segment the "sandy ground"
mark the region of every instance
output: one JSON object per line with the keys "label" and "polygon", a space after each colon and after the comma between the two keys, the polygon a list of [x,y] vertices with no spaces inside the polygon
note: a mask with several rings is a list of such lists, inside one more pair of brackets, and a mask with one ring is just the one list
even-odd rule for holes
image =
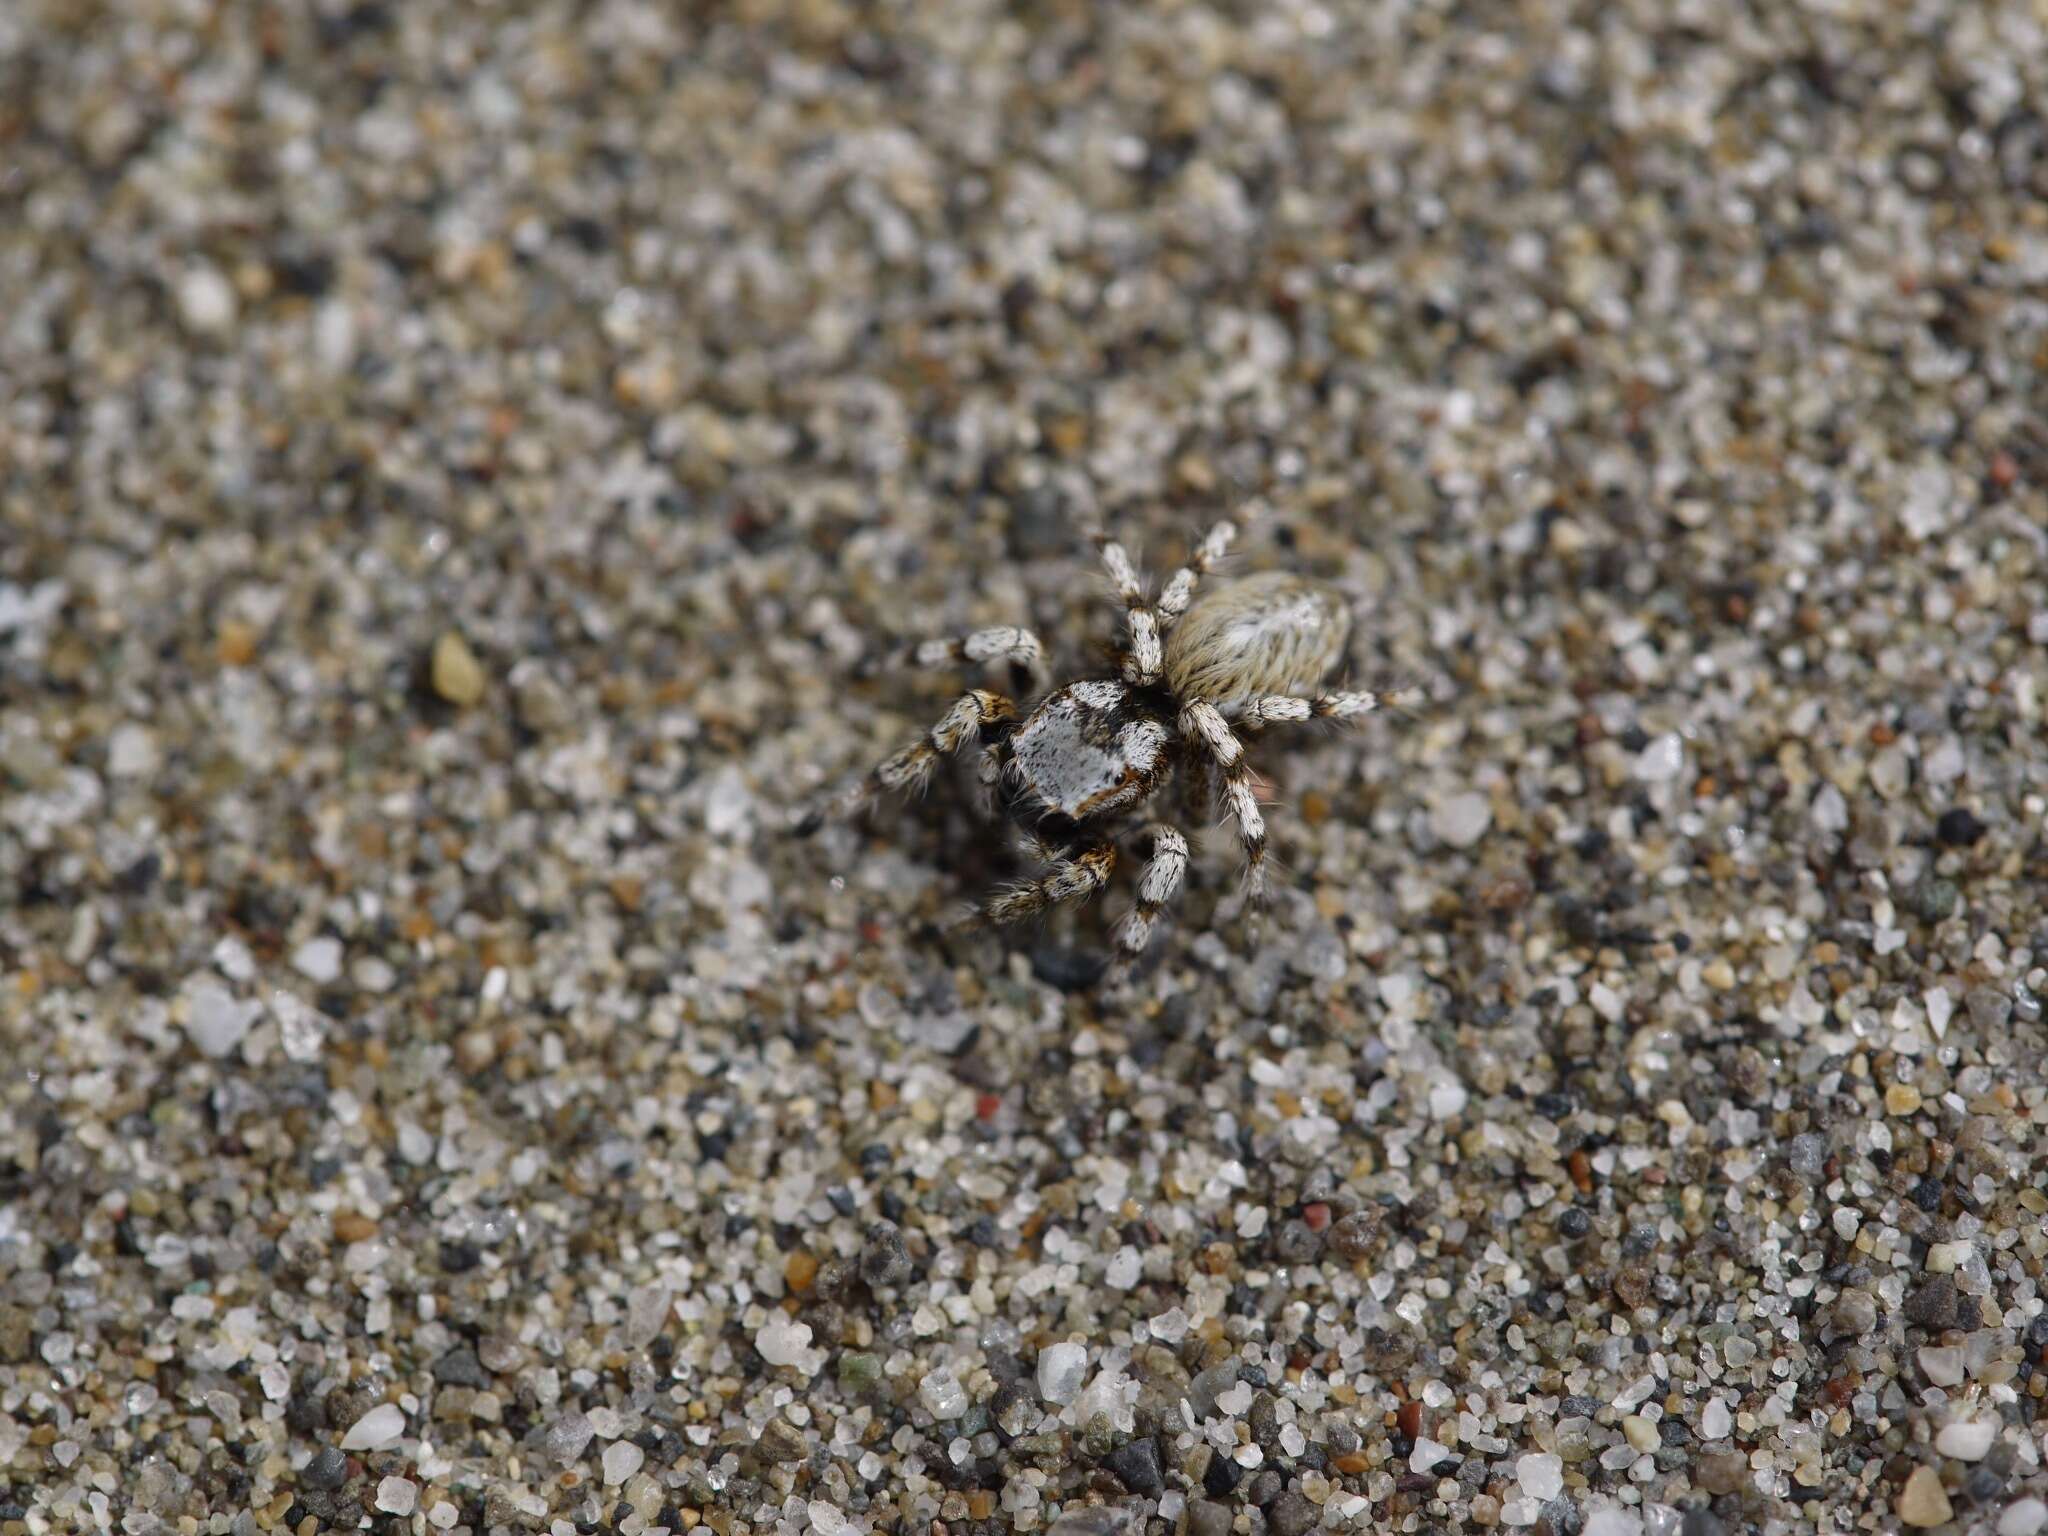
{"label": "sandy ground", "polygon": [[[1689,1536],[2048,1527],[2048,1088],[2043,1069],[2048,289],[2048,19],[2030,3],[1568,4],[410,3],[13,0],[0,32],[0,1534],[402,1530],[1284,1536],[1333,1531]],[[1230,574],[1289,568],[1333,582],[1358,618],[1343,677],[1416,679],[1417,707],[1348,731],[1277,726],[1255,742],[1277,870],[1260,926],[1241,913],[1234,829],[1203,827],[1186,894],[1133,978],[1095,980],[1132,881],[1036,930],[948,936],[958,906],[1021,869],[962,781],[795,842],[788,814],[924,729],[966,679],[870,673],[891,647],[991,623],[1035,626],[1061,680],[1099,674],[1117,619],[1083,531],[1107,520],[1163,571],[1223,512],[1248,519]]]}

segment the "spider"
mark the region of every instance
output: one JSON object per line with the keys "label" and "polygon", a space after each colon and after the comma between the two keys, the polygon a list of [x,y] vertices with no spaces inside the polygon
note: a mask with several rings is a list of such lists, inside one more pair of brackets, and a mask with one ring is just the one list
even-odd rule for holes
{"label": "spider", "polygon": [[[1123,839],[1140,835],[1147,853],[1134,904],[1117,925],[1114,941],[1127,961],[1145,950],[1163,911],[1181,889],[1190,847],[1179,826],[1140,818],[1184,765],[1182,815],[1207,820],[1217,792],[1243,847],[1248,900],[1263,890],[1266,832],[1242,738],[1274,724],[1315,719],[1346,722],[1401,701],[1395,691],[1312,692],[1344,652],[1351,616],[1336,591],[1288,572],[1259,573],[1213,589],[1196,600],[1198,585],[1234,542],[1237,527],[1227,518],[1214,526],[1153,603],[1125,546],[1102,532],[1093,538],[1125,618],[1116,676],[1072,681],[1043,694],[1027,714],[1010,695],[983,688],[967,689],[922,737],[893,754],[831,804],[804,815],[793,831],[807,836],[829,815],[854,815],[885,791],[919,793],[940,761],[979,745],[978,774],[985,807],[1020,826],[1024,847],[1046,867],[1040,877],[1001,888],[971,909],[961,926],[1006,925],[1097,894],[1109,883]],[[1043,678],[1044,647],[1031,631],[1006,627],[915,645],[894,659],[923,667],[1006,661],[1033,680]]]}

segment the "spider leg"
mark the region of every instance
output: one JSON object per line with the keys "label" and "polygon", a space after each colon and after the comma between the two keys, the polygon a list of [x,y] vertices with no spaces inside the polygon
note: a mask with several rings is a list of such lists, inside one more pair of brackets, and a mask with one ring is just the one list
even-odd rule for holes
{"label": "spider leg", "polygon": [[1186,817],[1198,825],[1206,825],[1214,819],[1216,794],[1211,756],[1204,754],[1188,754],[1185,775],[1181,782],[1181,801]]}
{"label": "spider leg", "polygon": [[993,817],[1000,808],[1002,775],[1010,762],[1010,742],[1006,735],[985,745],[977,758],[976,769],[978,803],[984,814]]}
{"label": "spider leg", "polygon": [[1048,869],[1068,863],[1076,856],[1072,844],[1049,839],[1031,827],[1019,827],[1013,840],[1016,853],[1021,858],[1039,867]]}
{"label": "spider leg", "polygon": [[1314,696],[1271,695],[1247,701],[1234,712],[1239,724],[1254,729],[1269,723],[1315,719],[1327,719],[1346,722],[1379,710],[1401,707],[1415,690],[1396,689],[1376,691],[1346,691]]}
{"label": "spider leg", "polygon": [[1103,531],[1094,535],[1106,574],[1126,610],[1129,645],[1123,659],[1123,677],[1137,687],[1155,683],[1162,673],[1164,657],[1159,613],[1145,601],[1143,586],[1127,549]]}
{"label": "spider leg", "polygon": [[1141,607],[1144,603],[1143,588],[1135,565],[1127,549],[1104,530],[1097,529],[1092,536],[1107,576],[1119,599],[1127,609]]}
{"label": "spider leg", "polygon": [[914,792],[923,790],[941,757],[957,753],[972,744],[984,730],[1017,719],[1017,705],[1004,694],[974,688],[962,694],[925,735],[891,755],[867,775],[826,804],[814,807],[791,828],[798,837],[812,834],[829,817],[850,817],[885,791]]}
{"label": "spider leg", "polygon": [[1032,631],[1016,627],[1000,626],[978,630],[962,636],[929,640],[902,648],[888,657],[884,664],[892,668],[911,667],[930,669],[951,665],[1007,661],[1019,675],[1041,680],[1045,676],[1044,647]]}
{"label": "spider leg", "polygon": [[1251,775],[1241,743],[1218,708],[1210,701],[1198,699],[1183,706],[1179,724],[1184,738],[1203,749],[1222,776],[1224,805],[1236,819],[1247,862],[1246,885],[1248,898],[1255,899],[1263,892],[1266,835],[1264,820],[1251,785]]}
{"label": "spider leg", "polygon": [[1056,904],[1091,897],[1106,884],[1116,863],[1114,844],[1104,843],[1092,846],[1072,858],[1056,860],[1046,874],[1036,880],[1021,882],[999,889],[977,906],[958,926],[969,929],[1009,924],[1037,916]]}
{"label": "spider leg", "polygon": [[1157,604],[1157,610],[1163,628],[1171,628],[1190,606],[1198,582],[1227,552],[1237,533],[1235,523],[1227,518],[1215,524],[1190,556],[1188,563],[1170,579]]}
{"label": "spider leg", "polygon": [[1188,861],[1188,845],[1181,831],[1161,823],[1148,829],[1151,837],[1151,852],[1139,882],[1136,904],[1121,921],[1116,931],[1116,942],[1126,958],[1134,958],[1148,946],[1158,914],[1179,894]]}
{"label": "spider leg", "polygon": [[1135,565],[1123,545],[1100,531],[1095,537],[1107,575],[1126,609],[1129,646],[1123,660],[1123,676],[1133,686],[1149,686],[1159,681],[1164,668],[1163,634],[1188,610],[1200,578],[1224,557],[1237,534],[1235,523],[1227,518],[1216,523],[1191,554],[1188,563],[1173,575],[1156,606],[1147,604]]}

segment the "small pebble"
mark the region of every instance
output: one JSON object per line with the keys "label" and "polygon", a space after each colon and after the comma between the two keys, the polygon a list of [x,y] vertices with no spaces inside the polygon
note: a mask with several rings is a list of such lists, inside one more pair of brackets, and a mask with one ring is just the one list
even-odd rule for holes
{"label": "small pebble", "polygon": [[1684,765],[1684,740],[1674,732],[1656,738],[1638,754],[1633,771],[1636,778],[1647,783],[1662,783],[1676,778]]}
{"label": "small pebble", "polygon": [[236,1050],[263,1013],[263,1005],[256,1000],[236,997],[221,983],[207,977],[197,980],[186,995],[185,1031],[203,1055],[215,1059],[225,1058]]}
{"label": "small pebble", "polygon": [[1701,1458],[1698,1470],[1698,1483],[1703,1492],[1715,1496],[1738,1493],[1749,1487],[1753,1481],[1747,1458],[1740,1453],[1707,1454]]}
{"label": "small pebble", "polygon": [[341,1449],[330,1446],[317,1450],[300,1474],[300,1482],[306,1489],[327,1490],[341,1487],[347,1480],[348,1456]]}
{"label": "small pebble", "polygon": [[1967,808],[1955,807],[1941,813],[1936,825],[1936,837],[1943,845],[1953,847],[1966,847],[1974,845],[1987,830],[1986,824]]}
{"label": "small pebble", "polygon": [[1909,761],[1902,750],[1895,746],[1883,749],[1873,757],[1869,769],[1871,784],[1877,793],[1889,800],[1895,800],[1904,794],[1909,784],[1910,772]]}
{"label": "small pebble", "polygon": [[1291,1490],[1283,1493],[1267,1507],[1266,1513],[1268,1528],[1275,1536],[1304,1536],[1320,1522],[1321,1511],[1299,1492]]}
{"label": "small pebble", "polygon": [[491,1379],[480,1364],[475,1350],[467,1346],[458,1346],[437,1359],[432,1368],[435,1380],[440,1384],[480,1389],[488,1387]]}
{"label": "small pebble", "polygon": [[1381,1218],[1377,1210],[1369,1208],[1347,1214],[1333,1223],[1327,1233],[1327,1246],[1348,1263],[1369,1257],[1377,1249]]}
{"label": "small pebble", "polygon": [[912,1274],[912,1266],[900,1232],[893,1223],[879,1222],[869,1228],[860,1259],[860,1273],[870,1286],[887,1286],[900,1284]]}
{"label": "small pebble", "polygon": [[1431,812],[1431,830],[1438,840],[1451,847],[1461,849],[1473,847],[1484,836],[1491,822],[1491,807],[1486,796],[1477,792],[1463,792],[1447,796],[1437,802]]}
{"label": "small pebble", "polygon": [[1983,1417],[1953,1421],[1940,1428],[1935,1439],[1935,1448],[1941,1455],[1968,1462],[1980,1461],[1989,1453],[1997,1438],[1999,1426],[1995,1419]]}
{"label": "small pebble", "polygon": [[1904,1524],[1918,1528],[1928,1528],[1944,1524],[1952,1518],[1953,1512],[1951,1502],[1943,1487],[1938,1473],[1931,1467],[1923,1465],[1912,1470],[1898,1498],[1897,1515]]}
{"label": "small pebble", "polygon": [[968,1398],[964,1388],[950,1369],[940,1368],[925,1375],[920,1382],[918,1390],[919,1401],[936,1420],[947,1421],[959,1418],[967,1410]]}
{"label": "small pebble", "polygon": [[383,1403],[370,1408],[346,1433],[341,1443],[342,1451],[372,1451],[384,1449],[396,1442],[406,1429],[406,1415],[396,1404]]}
{"label": "small pebble", "polygon": [[1917,1351],[1917,1359],[1922,1372],[1931,1384],[1944,1387],[1958,1385],[1964,1380],[1964,1357],[1961,1348],[1945,1346],[1926,1346]]}
{"label": "small pebble", "polygon": [[1902,1311],[1908,1321],[1924,1329],[1939,1330],[1951,1326],[1957,1311],[1958,1293],[1952,1277],[1948,1274],[1938,1274],[1916,1286],[1907,1294]]}
{"label": "small pebble", "polygon": [[549,1454],[558,1464],[569,1465],[580,1459],[595,1433],[591,1419],[579,1412],[572,1412],[556,1418],[546,1429],[544,1439]]}
{"label": "small pebble", "polygon": [[1165,1485],[1157,1443],[1149,1438],[1142,1438],[1117,1448],[1104,1458],[1103,1464],[1130,1493],[1147,1497],[1156,1497],[1164,1492]]}
{"label": "small pebble", "polygon": [[779,1417],[770,1421],[761,1429],[759,1445],[764,1455],[776,1462],[787,1464],[805,1459],[810,1451],[810,1443],[803,1432],[785,1419]]}
{"label": "small pebble", "polygon": [[1127,1246],[1118,1250],[1105,1268],[1104,1283],[1114,1290],[1127,1291],[1136,1285],[1142,1272],[1142,1260],[1136,1249]]}
{"label": "small pebble", "polygon": [[1828,1154],[1827,1137],[1816,1133],[1806,1133],[1792,1138],[1789,1145],[1788,1162],[1793,1172],[1804,1178],[1816,1178],[1822,1173]]}
{"label": "small pebble", "polygon": [[433,647],[430,671],[433,690],[444,701],[461,708],[472,707],[482,700],[487,685],[484,671],[461,633],[450,629],[442,633]]}
{"label": "small pebble", "polygon": [[1048,1403],[1064,1405],[1073,1401],[1080,1391],[1087,1369],[1087,1352],[1084,1346],[1069,1341],[1047,1345],[1040,1351],[1036,1368],[1036,1378],[1040,1396]]}
{"label": "small pebble", "polygon": [[1522,1488],[1529,1497],[1541,1503],[1557,1497],[1563,1488],[1562,1463],[1556,1455],[1547,1453],[1532,1453],[1521,1456],[1515,1463],[1516,1477]]}
{"label": "small pebble", "polygon": [[376,1488],[375,1505],[379,1511],[398,1516],[410,1515],[415,1509],[419,1487],[406,1477],[391,1475],[381,1479]]}
{"label": "small pebble", "polygon": [[1732,1414],[1725,1400],[1717,1397],[1709,1400],[1702,1411],[1700,1419],[1700,1436],[1706,1440],[1716,1440],[1724,1438],[1731,1432],[1733,1422]]}
{"label": "small pebble", "polygon": [[774,1366],[803,1367],[809,1361],[811,1353],[812,1328],[778,1309],[771,1312],[755,1336],[755,1345],[765,1361]]}
{"label": "small pebble", "polygon": [[2010,995],[1996,988],[1985,985],[1969,988],[1964,997],[1964,1003],[1973,1027],[1981,1032],[1994,1033],[2005,1028],[2011,1016],[2013,1004]]}
{"label": "small pebble", "polygon": [[624,1483],[640,1469],[645,1459],[645,1451],[631,1440],[614,1440],[605,1448],[601,1458],[603,1481],[608,1486],[616,1486]]}
{"label": "small pebble", "polygon": [[869,1352],[848,1350],[840,1355],[836,1373],[841,1386],[851,1392],[859,1392],[871,1386],[880,1378],[881,1364],[877,1356]]}
{"label": "small pebble", "polygon": [[1936,877],[1921,881],[1913,887],[1910,898],[1911,909],[1925,922],[1932,924],[1942,922],[1954,915],[1960,903],[1961,889],[1954,881]]}
{"label": "small pebble", "polygon": [[1415,1439],[1409,1462],[1411,1470],[1419,1474],[1428,1473],[1453,1454],[1449,1447],[1427,1436],[1420,1436]]}
{"label": "small pebble", "polygon": [[339,940],[329,936],[319,936],[306,941],[293,952],[291,962],[294,969],[317,985],[328,985],[338,979],[342,972],[343,947]]}
{"label": "small pebble", "polygon": [[1324,1238],[1304,1220],[1291,1219],[1279,1224],[1274,1233],[1274,1255],[1282,1264],[1297,1265],[1312,1263],[1323,1246]]}
{"label": "small pebble", "polygon": [[270,1010],[278,1025],[280,1046],[288,1060],[304,1063],[318,1060],[323,1050],[331,1023],[292,993],[279,989],[271,993]]}
{"label": "small pebble", "polygon": [[187,269],[178,280],[176,292],[180,316],[190,330],[200,335],[217,336],[229,330],[237,320],[238,304],[234,289],[218,270],[206,264],[195,264]]}
{"label": "small pebble", "polygon": [[162,759],[154,733],[144,726],[132,723],[124,723],[109,734],[107,765],[109,774],[118,778],[143,778],[154,772]]}
{"label": "small pebble", "polygon": [[1830,1312],[1830,1317],[1837,1331],[1847,1336],[1858,1337],[1870,1331],[1876,1324],[1878,1310],[1876,1302],[1869,1292],[1858,1289],[1851,1289],[1843,1292],[1836,1300]]}
{"label": "small pebble", "polygon": [[1101,1506],[1086,1506],[1065,1511],[1046,1528],[1047,1536],[1124,1536],[1136,1522],[1131,1511],[1121,1507]]}

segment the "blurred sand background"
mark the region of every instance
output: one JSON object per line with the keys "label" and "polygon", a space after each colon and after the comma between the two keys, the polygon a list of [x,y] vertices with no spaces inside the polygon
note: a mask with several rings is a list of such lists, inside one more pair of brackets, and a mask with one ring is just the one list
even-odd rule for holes
{"label": "blurred sand background", "polygon": [[[2043,1530],[2048,1148],[2042,882],[2048,21],[2036,3],[987,4],[10,3],[0,18],[0,1534],[400,1531],[1273,1533],[1526,1530],[1546,1536]],[[1357,605],[1350,677],[1410,674],[1429,695],[1411,718],[1261,740],[1279,885],[1256,940],[1235,916],[1233,839],[1213,831],[1150,966],[1122,990],[1088,986],[1129,888],[1037,932],[945,940],[942,920],[1014,864],[957,785],[803,844],[779,834],[786,810],[921,730],[960,681],[859,676],[881,649],[986,623],[1033,624],[1073,677],[1114,630],[1081,528],[1107,518],[1164,567],[1222,510],[1253,517],[1232,569],[1316,572]]]}

